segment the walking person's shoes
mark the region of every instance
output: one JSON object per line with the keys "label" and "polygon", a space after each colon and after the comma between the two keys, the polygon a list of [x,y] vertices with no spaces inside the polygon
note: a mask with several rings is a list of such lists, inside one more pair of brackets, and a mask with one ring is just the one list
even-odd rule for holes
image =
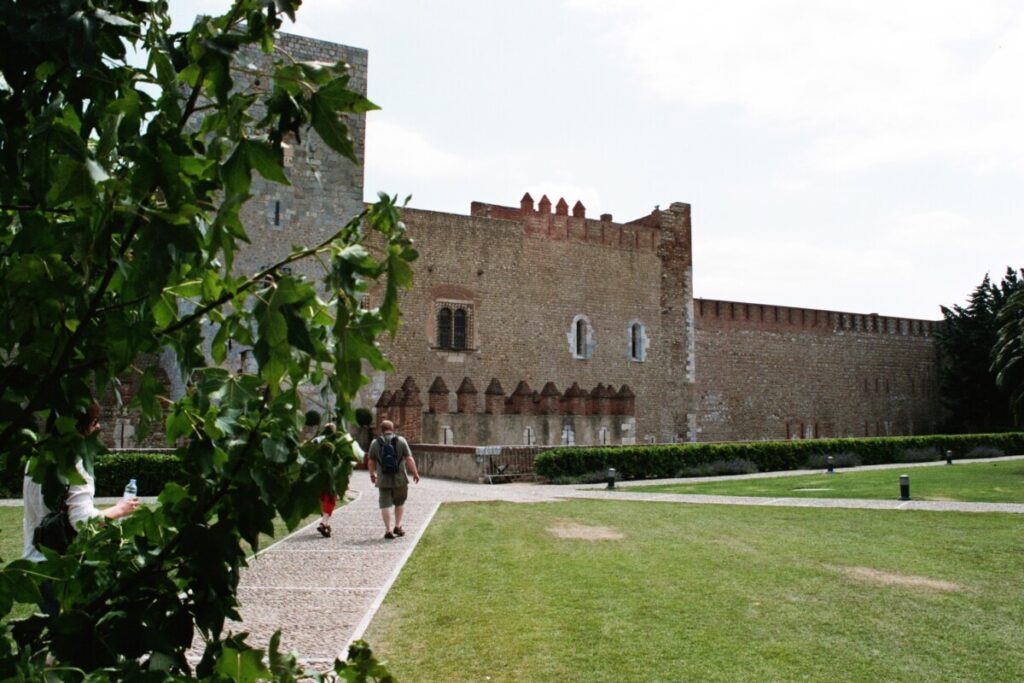
{"label": "walking person's shoes", "polygon": [[391,540],[395,538],[395,534],[390,531],[386,531],[385,535],[384,536],[385,539]]}
{"label": "walking person's shoes", "polygon": [[396,536],[400,537],[405,535],[405,533],[401,526],[396,526],[393,531],[394,536]]}
{"label": "walking person's shoes", "polygon": [[324,538],[330,537],[330,528],[322,523],[317,526],[317,530]]}
{"label": "walking person's shoes", "polygon": [[331,536],[332,530],[330,525],[326,525],[325,527],[325,531],[323,534],[326,538],[330,538]]}

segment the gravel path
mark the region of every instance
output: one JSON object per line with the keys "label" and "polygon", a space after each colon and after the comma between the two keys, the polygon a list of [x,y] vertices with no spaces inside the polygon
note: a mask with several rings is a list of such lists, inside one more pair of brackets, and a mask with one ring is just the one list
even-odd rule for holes
{"label": "gravel path", "polygon": [[375,491],[366,472],[358,471],[353,476],[350,491],[357,499],[334,511],[332,538],[321,538],[313,523],[262,551],[242,574],[239,596],[244,626],[251,634],[253,643],[266,644],[275,629],[283,629],[282,645],[285,650],[296,649],[308,665],[326,666],[345,653],[351,641],[361,637],[441,502],[498,500],[527,503],[547,502],[574,498],[627,500],[700,504],[731,504],[777,506],[1024,513],[1024,505],[917,501],[731,497],[631,492],[625,489],[609,491],[596,487],[579,488],[530,484],[483,485],[424,478],[419,485],[411,485],[403,522],[407,536],[385,541]]}

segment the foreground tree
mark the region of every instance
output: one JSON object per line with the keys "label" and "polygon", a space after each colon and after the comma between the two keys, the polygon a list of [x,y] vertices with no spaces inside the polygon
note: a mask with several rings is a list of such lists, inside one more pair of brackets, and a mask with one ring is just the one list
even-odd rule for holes
{"label": "foreground tree", "polygon": [[1024,283],[1013,269],[1008,268],[1002,281],[996,286],[987,275],[971,295],[966,306],[941,307],[945,322],[937,335],[942,362],[940,377],[940,390],[943,403],[951,414],[946,427],[951,431],[966,432],[1002,431],[1013,427],[1008,391],[997,384],[996,378],[997,372],[992,366],[993,354],[1000,328],[999,313],[1010,298],[1024,287]]}
{"label": "foreground tree", "polygon": [[[258,76],[269,87],[263,94],[233,87],[231,64],[236,51],[250,44],[271,52],[282,15],[293,16],[299,0],[237,0],[225,16],[201,18],[188,32],[171,33],[166,2],[155,0],[1,0],[0,5],[0,319],[0,453],[8,473],[27,468],[53,502],[77,476],[75,459],[90,465],[103,446],[73,428],[77,412],[128,373],[143,373],[135,406],[146,423],[166,416],[166,434],[184,462],[188,485],[166,485],[156,505],[120,522],[84,529],[65,556],[49,553],[45,563],[11,562],[0,571],[0,615],[19,602],[37,602],[43,581],[53,584],[60,611],[0,625],[0,677],[6,679],[139,680],[295,678],[301,673],[294,657],[251,649],[243,636],[225,634],[225,620],[237,617],[236,589],[246,541],[254,547],[278,514],[292,527],[315,509],[320,491],[345,492],[351,467],[351,449],[343,435],[323,443],[306,439],[300,386],[321,386],[343,422],[354,418],[349,403],[363,381],[362,366],[389,367],[374,344],[378,334],[398,328],[397,290],[410,282],[408,262],[415,258],[393,201],[384,196],[323,243],[301,248],[259,273],[234,273],[234,255],[246,236],[238,211],[248,197],[252,173],[286,184],[281,144],[316,132],[330,148],[356,161],[343,115],[368,111],[373,105],[349,88],[346,65],[287,61]],[[192,391],[174,405],[164,406],[162,385],[137,360],[170,347]],[[250,347],[259,367],[253,375],[218,368],[232,343]],[[367,650],[359,649],[353,664],[336,663],[336,673],[350,680],[382,674]],[[285,266],[304,257],[323,265],[324,287],[290,274]],[[361,311],[358,296],[373,278],[386,278],[380,308]],[[198,632],[201,660],[193,671],[185,656]]]}

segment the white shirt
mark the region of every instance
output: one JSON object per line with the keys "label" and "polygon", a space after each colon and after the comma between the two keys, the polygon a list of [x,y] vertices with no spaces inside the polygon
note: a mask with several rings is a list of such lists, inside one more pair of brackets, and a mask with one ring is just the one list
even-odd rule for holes
{"label": "white shirt", "polygon": [[[23,481],[23,498],[24,510],[23,527],[24,535],[23,558],[35,562],[41,562],[46,558],[33,544],[34,531],[44,517],[51,511],[45,504],[41,485],[33,480],[26,474]],[[85,480],[83,484],[71,485],[68,491],[67,502],[69,519],[73,527],[77,527],[78,523],[101,515],[100,510],[94,506],[95,490],[95,483],[93,478],[85,469],[82,463],[79,459],[76,463],[76,469]]]}

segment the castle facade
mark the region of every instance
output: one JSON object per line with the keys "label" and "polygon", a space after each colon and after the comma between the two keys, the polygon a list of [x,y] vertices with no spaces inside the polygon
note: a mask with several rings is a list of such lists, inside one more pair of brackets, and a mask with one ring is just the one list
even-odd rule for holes
{"label": "castle facade", "polygon": [[[941,413],[937,389],[936,322],[783,306],[699,299],[694,296],[690,205],[679,201],[632,220],[615,221],[611,215],[591,216],[580,202],[526,195],[514,206],[473,202],[467,215],[406,208],[402,216],[419,252],[412,289],[401,294],[402,326],[395,340],[380,340],[397,372],[373,373],[360,398],[363,406],[397,420],[400,429],[412,442],[473,445],[619,444],[655,442],[753,440],[915,434],[933,431]],[[284,256],[292,245],[318,243],[363,209],[362,168],[332,153],[311,133],[284,156],[292,186],[284,187],[256,178],[242,218],[252,242],[235,260],[239,267],[252,272]],[[364,50],[282,33],[277,47],[298,59],[345,60],[351,65],[353,87],[365,93],[368,55]],[[365,114],[347,119],[360,161],[364,155]],[[227,363],[243,369],[252,362],[241,349]],[[254,50],[247,58],[257,64],[267,57]],[[162,359],[170,378],[174,359]],[[375,306],[372,290],[365,305]]]}

